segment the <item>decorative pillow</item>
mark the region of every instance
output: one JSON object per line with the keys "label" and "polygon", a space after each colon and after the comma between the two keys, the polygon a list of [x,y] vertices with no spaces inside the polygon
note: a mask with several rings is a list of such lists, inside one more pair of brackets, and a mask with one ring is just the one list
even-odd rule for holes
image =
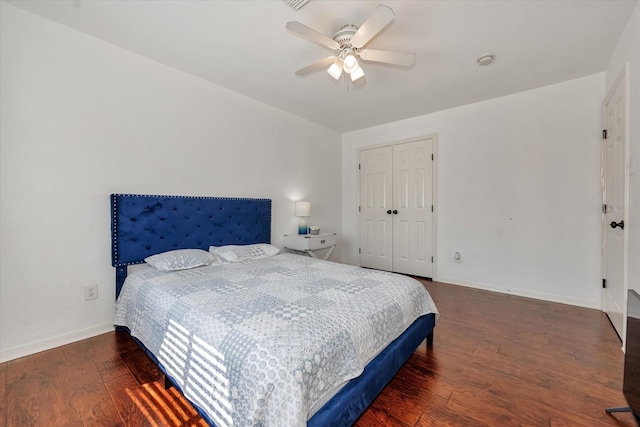
{"label": "decorative pillow", "polygon": [[273,256],[279,253],[279,249],[273,245],[261,243],[262,244],[238,245],[230,245],[218,247],[210,246],[209,251],[210,252],[219,256],[226,261],[231,262],[241,261],[250,258],[261,258]]}
{"label": "decorative pillow", "polygon": [[172,271],[188,269],[196,267],[209,265],[217,258],[215,255],[200,249],[182,249],[180,250],[174,250],[158,254],[145,258],[145,262],[160,271]]}

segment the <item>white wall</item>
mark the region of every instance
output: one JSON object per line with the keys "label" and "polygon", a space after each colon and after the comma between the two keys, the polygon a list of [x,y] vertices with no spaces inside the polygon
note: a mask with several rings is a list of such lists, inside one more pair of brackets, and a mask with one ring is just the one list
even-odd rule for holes
{"label": "white wall", "polygon": [[640,291],[640,233],[640,7],[637,3],[632,14],[613,53],[606,72],[606,87],[608,92],[620,74],[627,62],[628,65],[630,89],[629,134],[629,155],[633,160],[635,171],[629,178],[628,218],[626,222],[628,235],[628,287]]}
{"label": "white wall", "polygon": [[[340,134],[140,56],[23,11],[1,2],[0,49],[1,123],[0,144],[0,362],[112,329],[114,302],[114,270],[110,265],[109,193],[130,193],[262,197],[273,198],[273,243],[282,246],[282,234],[296,231],[292,200],[302,198],[314,203],[310,223],[319,225],[323,230],[340,232]],[[84,285],[99,284],[99,300],[84,302]]]}
{"label": "white wall", "polygon": [[[357,151],[359,147],[391,142],[416,136],[434,133],[438,135],[438,279],[442,281],[600,309],[601,280],[600,243],[600,163],[601,103],[604,97],[605,73],[590,76],[530,91],[349,133],[343,135],[343,169],[342,173],[343,239],[349,239],[342,250],[346,262],[357,263]],[[453,262],[454,251],[462,252],[463,263],[459,264]]]}

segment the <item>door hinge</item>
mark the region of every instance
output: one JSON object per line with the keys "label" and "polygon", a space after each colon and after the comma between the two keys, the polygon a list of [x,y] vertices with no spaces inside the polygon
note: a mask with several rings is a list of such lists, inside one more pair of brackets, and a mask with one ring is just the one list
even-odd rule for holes
{"label": "door hinge", "polygon": [[358,167],[358,169],[361,170],[361,165],[359,162]]}
{"label": "door hinge", "polygon": [[606,280],[604,277],[602,280],[602,287],[603,289],[607,287],[606,284]]}
{"label": "door hinge", "polygon": [[434,212],[434,207],[435,206],[431,205],[431,212]]}
{"label": "door hinge", "polygon": [[602,139],[606,140],[608,136],[608,133],[606,129],[605,129],[601,132],[603,132],[602,135]]}
{"label": "door hinge", "polygon": [[602,206],[602,213],[605,214],[607,213],[607,206],[608,205],[604,204]]}
{"label": "door hinge", "polygon": [[357,253],[361,254],[361,248],[359,248],[359,252]]}
{"label": "door hinge", "polygon": [[434,161],[434,154],[431,154],[431,160]]}
{"label": "door hinge", "polygon": [[431,263],[435,262],[434,261],[434,257],[432,255],[431,257]]}
{"label": "door hinge", "polygon": [[359,206],[358,209],[359,212],[361,212],[361,206]]}

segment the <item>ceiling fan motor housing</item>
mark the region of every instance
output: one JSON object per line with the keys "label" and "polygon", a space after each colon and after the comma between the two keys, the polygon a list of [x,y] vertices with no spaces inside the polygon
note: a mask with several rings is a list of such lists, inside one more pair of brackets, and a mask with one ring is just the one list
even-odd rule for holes
{"label": "ceiling fan motor housing", "polygon": [[358,28],[357,26],[350,24],[346,24],[341,27],[339,31],[334,34],[333,40],[341,44],[341,48],[346,45],[350,45],[350,41],[354,34],[357,32]]}

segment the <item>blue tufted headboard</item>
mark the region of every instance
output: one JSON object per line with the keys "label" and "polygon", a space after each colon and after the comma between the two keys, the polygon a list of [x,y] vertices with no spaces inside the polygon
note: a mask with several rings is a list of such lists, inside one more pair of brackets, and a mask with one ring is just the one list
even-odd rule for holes
{"label": "blue tufted headboard", "polygon": [[207,250],[211,245],[216,246],[235,244],[271,243],[271,199],[263,199],[144,195],[122,194],[111,194],[112,245],[112,264],[116,269],[116,297],[118,296],[127,274],[127,266],[142,263],[146,257],[169,250],[195,248]]}

